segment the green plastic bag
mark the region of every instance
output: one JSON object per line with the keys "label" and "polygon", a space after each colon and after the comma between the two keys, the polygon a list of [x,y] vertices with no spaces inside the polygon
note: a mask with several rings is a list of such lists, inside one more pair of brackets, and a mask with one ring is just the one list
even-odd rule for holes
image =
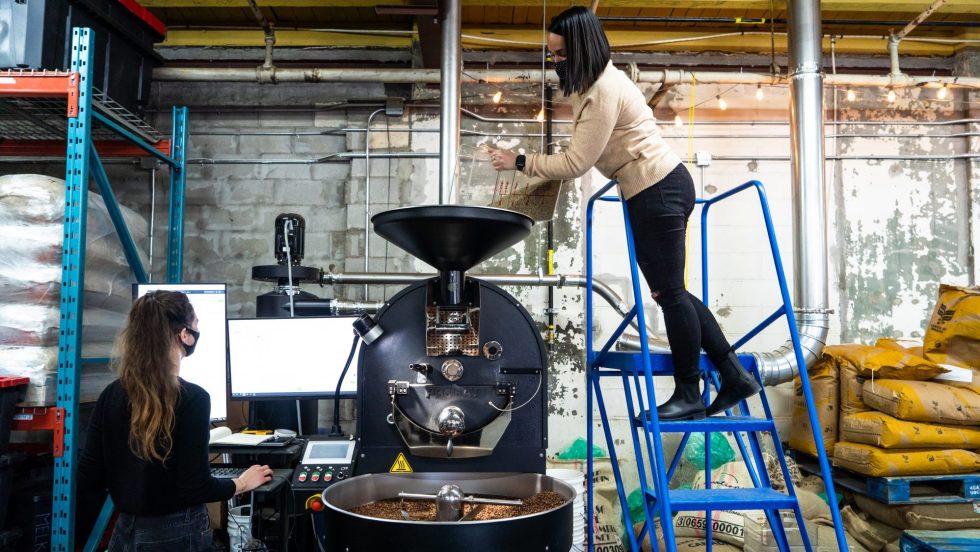
{"label": "green plastic bag", "polygon": [[[711,466],[712,470],[736,459],[736,454],[725,435],[721,433],[711,433]],[[705,458],[704,433],[692,433],[689,438],[683,453],[683,458],[699,467],[704,466]]]}
{"label": "green plastic bag", "polygon": [[[557,458],[561,460],[576,460],[587,459],[587,451],[588,451],[586,439],[579,437],[568,447],[557,454]],[[593,442],[593,458],[602,458],[607,457],[606,451]]]}

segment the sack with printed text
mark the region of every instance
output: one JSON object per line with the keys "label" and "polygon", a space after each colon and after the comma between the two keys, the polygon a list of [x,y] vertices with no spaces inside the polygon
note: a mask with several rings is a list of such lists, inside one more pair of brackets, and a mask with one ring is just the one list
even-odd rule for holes
{"label": "sack with printed text", "polygon": [[961,287],[941,284],[937,303],[927,325],[923,345],[926,358],[941,364],[950,364],[963,367],[980,367],[980,287]]}

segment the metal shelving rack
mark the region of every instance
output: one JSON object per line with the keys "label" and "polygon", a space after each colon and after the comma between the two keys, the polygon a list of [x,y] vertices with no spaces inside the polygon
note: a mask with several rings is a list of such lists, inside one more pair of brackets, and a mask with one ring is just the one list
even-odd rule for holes
{"label": "metal shelving rack", "polygon": [[52,530],[51,551],[74,552],[74,519],[77,418],[81,364],[105,359],[85,359],[81,357],[88,182],[90,177],[94,179],[103,198],[136,280],[146,282],[147,276],[132,236],[126,225],[96,148],[111,156],[154,156],[170,168],[170,206],[168,232],[167,282],[180,282],[182,277],[183,213],[184,204],[186,124],[187,107],[174,107],[170,141],[166,140],[151,127],[92,88],[93,32],[86,28],[74,28],[72,36],[71,67],[69,71],[0,71],[0,155],[36,158],[64,153],[66,172],[64,239],[62,259],[57,397],[55,408],[21,409],[16,429],[53,429],[55,462],[52,501]]}

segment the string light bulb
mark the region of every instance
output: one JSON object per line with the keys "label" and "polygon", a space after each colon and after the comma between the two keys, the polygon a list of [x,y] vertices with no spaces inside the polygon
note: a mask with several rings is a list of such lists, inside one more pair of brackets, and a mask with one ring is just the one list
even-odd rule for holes
{"label": "string light bulb", "polygon": [[943,86],[938,90],[937,94],[937,98],[941,100],[945,100],[947,97],[948,91],[947,87],[944,83]]}
{"label": "string light bulb", "polygon": [[679,128],[683,127],[683,120],[679,114],[676,114],[674,120],[674,125]]}
{"label": "string light bulb", "polygon": [[537,114],[535,119],[539,122],[543,122],[545,119],[544,107]]}
{"label": "string light bulb", "polygon": [[856,98],[856,94],[854,90],[852,89],[848,89],[846,93],[846,97],[849,102],[853,102]]}
{"label": "string light bulb", "polygon": [[757,85],[757,89],[755,93],[755,97],[757,101],[762,101],[764,98],[764,93],[761,87],[761,83],[760,85]]}
{"label": "string light bulb", "polygon": [[499,90],[495,92],[496,93],[492,96],[492,100],[494,104],[499,104],[502,98],[502,91]]}
{"label": "string light bulb", "polygon": [[724,99],[719,96],[717,96],[719,109],[723,111],[727,110],[728,105],[725,99]]}
{"label": "string light bulb", "polygon": [[889,90],[887,97],[888,102],[893,103],[897,100],[897,96],[894,90]]}

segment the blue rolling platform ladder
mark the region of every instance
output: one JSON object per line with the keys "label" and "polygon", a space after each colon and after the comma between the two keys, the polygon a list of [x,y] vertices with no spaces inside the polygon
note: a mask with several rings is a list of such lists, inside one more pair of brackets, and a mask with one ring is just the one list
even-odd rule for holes
{"label": "blue rolling platform ladder", "polygon": [[[586,212],[586,307],[588,446],[588,512],[593,512],[593,403],[597,407],[627,528],[628,545],[633,552],[639,551],[645,537],[649,535],[653,551],[659,552],[654,520],[672,520],[675,513],[683,511],[705,511],[705,518],[710,521],[713,511],[732,510],[764,510],[780,551],[789,552],[790,548],[779,510],[793,510],[805,549],[811,552],[812,548],[764,389],[760,394],[764,417],[752,417],[746,401],[740,403],[740,416],[727,411],[726,415],[691,421],[659,421],[656,412],[656,400],[653,377],[673,375],[670,354],[651,353],[648,342],[643,337],[647,335],[635,248],[626,205],[618,195],[604,195],[617,184],[612,180],[589,199]],[[593,322],[592,282],[593,272],[593,219],[596,201],[621,202],[626,233],[634,300],[634,307],[597,353],[592,342]],[[702,298],[708,298],[707,215],[712,205],[747,190],[757,190],[781,294],[781,304],[777,310],[732,346],[737,350],[782,316],[786,317],[798,366],[806,366],[764,188],[760,182],[753,180],[711,199],[698,199],[701,209]],[[634,457],[644,501],[645,524],[639,534],[634,534],[627,496],[600,383],[609,376],[621,378],[629,417]],[[716,432],[733,434],[754,486],[749,489],[711,489],[710,435]],[[705,489],[669,490],[669,484],[691,432],[705,435]],[[787,488],[786,494],[773,489],[760,446],[759,433],[770,433]],[[633,320],[641,338],[641,352],[613,352],[612,347]],[[815,433],[815,443],[828,498],[836,496],[822,440]],[[684,433],[672,463],[667,468],[661,433]],[[807,372],[804,368],[800,373],[811,427],[819,427]],[[839,510],[830,507],[840,551],[848,552]],[[660,523],[667,552],[676,552],[676,541],[672,522]],[[738,355],[744,366],[762,383],[754,355]],[[720,382],[709,360],[702,355],[701,366],[716,389]],[[712,523],[706,523],[707,551],[712,549]],[[593,524],[588,523],[588,550],[594,550]],[[743,432],[748,438],[750,453],[746,447]],[[705,397],[707,401],[710,385],[705,385]]]}

